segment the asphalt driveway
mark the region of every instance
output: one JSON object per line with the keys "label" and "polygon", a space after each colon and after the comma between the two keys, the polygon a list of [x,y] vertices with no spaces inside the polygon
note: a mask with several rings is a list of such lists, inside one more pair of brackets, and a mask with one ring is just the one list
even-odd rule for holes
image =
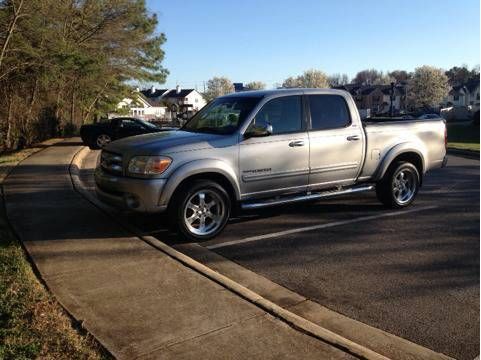
{"label": "asphalt driveway", "polygon": [[[200,245],[244,267],[335,311],[447,355],[462,359],[472,359],[479,354],[479,161],[450,155],[448,168],[432,171],[427,177],[415,204],[406,211],[394,212],[383,208],[372,193],[360,196],[339,198],[326,201],[245,213],[238,218],[232,219],[220,237]],[[129,215],[125,218],[147,233],[181,249],[179,238],[167,230],[164,217],[157,215]],[[87,169],[83,174],[84,179],[92,185],[91,174]],[[93,167],[96,155],[92,153],[86,161]]]}

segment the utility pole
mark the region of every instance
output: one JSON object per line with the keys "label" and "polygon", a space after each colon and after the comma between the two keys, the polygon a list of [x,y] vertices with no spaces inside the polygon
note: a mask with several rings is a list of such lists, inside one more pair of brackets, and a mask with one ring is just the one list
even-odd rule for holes
{"label": "utility pole", "polygon": [[394,96],[394,87],[395,83],[393,82],[391,82],[390,97],[390,117],[393,117],[394,110],[393,106]]}

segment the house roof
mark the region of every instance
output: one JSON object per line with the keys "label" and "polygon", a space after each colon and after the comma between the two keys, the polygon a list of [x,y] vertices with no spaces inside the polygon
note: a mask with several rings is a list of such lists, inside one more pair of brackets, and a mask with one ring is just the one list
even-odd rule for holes
{"label": "house roof", "polygon": [[[376,90],[382,91],[384,95],[390,95],[391,89],[391,85],[366,85],[350,84],[339,86],[333,88],[342,89],[347,91],[354,95],[362,95],[366,96],[369,95]],[[404,85],[396,85],[394,89],[396,95],[405,95],[406,89]]]}
{"label": "house roof", "polygon": [[168,89],[156,89],[153,93],[151,89],[145,89],[147,90],[142,90],[139,92],[147,98],[156,98],[161,96],[166,92],[170,90]]}
{"label": "house roof", "polygon": [[361,89],[361,85],[355,84],[348,84],[344,85],[341,85],[332,87],[335,89],[338,89],[347,91],[352,95],[358,95],[358,91],[360,87]]}
{"label": "house roof", "polygon": [[177,92],[174,88],[173,90],[171,90],[163,97],[174,98],[181,98],[185,97],[195,90],[196,89],[181,89],[178,94]]}
{"label": "house roof", "polygon": [[454,86],[453,86],[451,90],[449,92],[450,96],[451,95],[459,94],[461,90],[465,90],[465,86],[463,85],[456,85]]}
{"label": "house roof", "polygon": [[139,98],[140,98],[146,102],[151,106],[153,107],[157,107],[161,106],[161,105],[160,101],[159,101],[153,97],[148,97],[143,94],[143,92],[140,92],[139,94]]}
{"label": "house roof", "polygon": [[176,89],[156,89],[153,93],[151,89],[146,89],[139,92],[148,99],[159,98],[159,97],[166,98],[181,98],[185,97],[193,91],[196,89],[181,89],[179,93],[177,93]]}
{"label": "house roof", "polygon": [[[394,95],[405,95],[406,93],[406,87],[402,85],[401,86],[397,85],[398,86],[394,86]],[[391,93],[391,85],[381,85],[381,91],[382,91],[384,95],[390,95]]]}
{"label": "house roof", "polygon": [[364,86],[366,87],[362,87],[359,91],[361,95],[369,95],[376,90],[380,88],[377,86]]}
{"label": "house roof", "polygon": [[469,92],[472,92],[476,90],[476,88],[479,88],[480,84],[479,79],[472,79],[464,84],[466,88],[467,88]]}

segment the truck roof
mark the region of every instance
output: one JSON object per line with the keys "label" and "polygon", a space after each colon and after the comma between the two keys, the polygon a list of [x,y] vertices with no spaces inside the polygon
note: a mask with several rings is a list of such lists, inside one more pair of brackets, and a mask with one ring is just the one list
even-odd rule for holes
{"label": "truck roof", "polygon": [[349,94],[347,91],[338,89],[322,88],[290,88],[286,89],[281,89],[259,90],[253,90],[237,92],[222,96],[223,97],[262,97],[275,95],[282,94],[286,95],[290,94],[294,95],[303,94],[331,94],[344,95]]}

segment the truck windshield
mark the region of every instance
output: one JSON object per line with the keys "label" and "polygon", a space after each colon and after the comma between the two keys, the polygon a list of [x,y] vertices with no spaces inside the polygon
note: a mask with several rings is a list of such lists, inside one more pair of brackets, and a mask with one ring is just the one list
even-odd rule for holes
{"label": "truck windshield", "polygon": [[202,132],[218,134],[231,134],[235,132],[259,101],[261,97],[228,97],[216,99],[204,107],[187,122],[180,130],[195,132]]}

